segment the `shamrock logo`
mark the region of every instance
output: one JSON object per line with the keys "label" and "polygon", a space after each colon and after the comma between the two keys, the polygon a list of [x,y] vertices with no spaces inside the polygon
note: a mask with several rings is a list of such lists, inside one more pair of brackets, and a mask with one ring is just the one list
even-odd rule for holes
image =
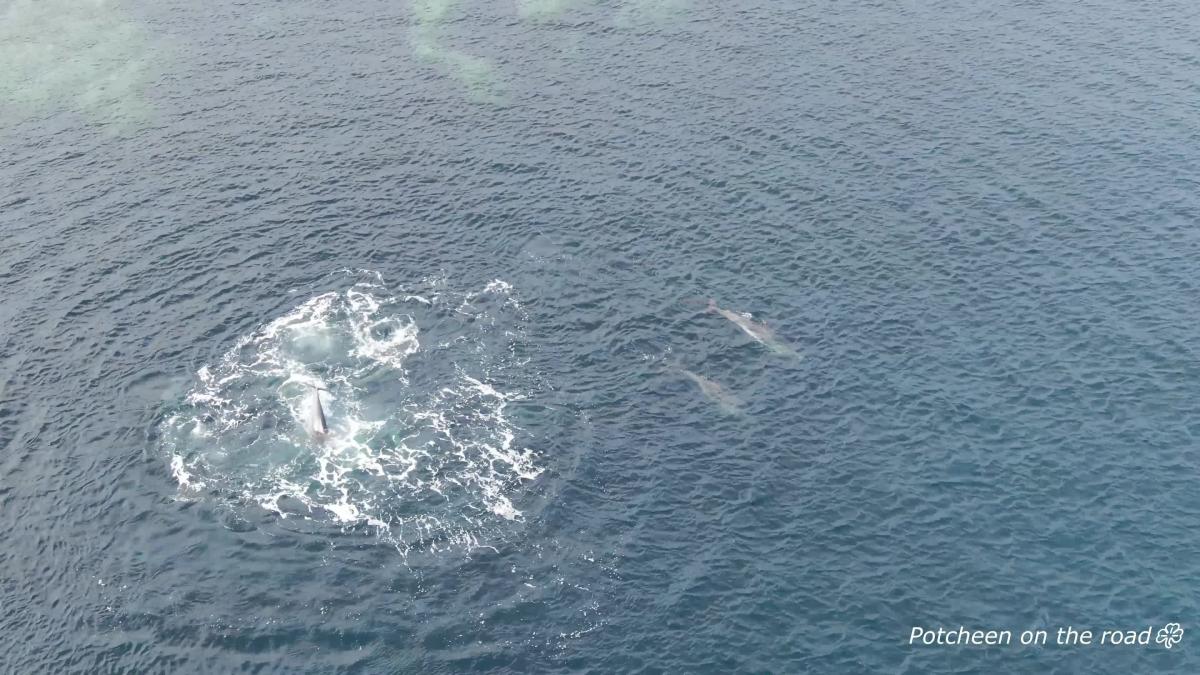
{"label": "shamrock logo", "polygon": [[1158,632],[1155,639],[1156,643],[1160,644],[1169,649],[1182,640],[1184,631],[1179,623],[1172,622],[1165,625]]}

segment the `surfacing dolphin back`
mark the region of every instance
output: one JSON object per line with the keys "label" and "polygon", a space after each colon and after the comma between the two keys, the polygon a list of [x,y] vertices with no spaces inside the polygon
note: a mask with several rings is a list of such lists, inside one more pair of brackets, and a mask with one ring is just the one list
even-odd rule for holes
{"label": "surfacing dolphin back", "polygon": [[771,328],[764,323],[754,321],[752,315],[748,313],[740,313],[727,309],[720,308],[714,299],[709,298],[707,308],[709,312],[718,314],[731,322],[753,339],[775,353],[801,359],[801,355],[777,337]]}
{"label": "surfacing dolphin back", "polygon": [[309,398],[307,420],[309,431],[314,437],[321,438],[327,435],[329,431],[327,422],[319,395],[321,389],[313,385],[313,389],[311,397]]}

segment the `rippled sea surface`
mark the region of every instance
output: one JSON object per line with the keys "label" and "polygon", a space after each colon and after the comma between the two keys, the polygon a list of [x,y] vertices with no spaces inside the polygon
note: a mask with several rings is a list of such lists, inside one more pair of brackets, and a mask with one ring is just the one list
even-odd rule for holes
{"label": "rippled sea surface", "polygon": [[[1190,2],[548,0],[472,1],[0,0],[0,671],[16,673],[777,672],[1198,672],[1200,333],[1200,5]],[[1143,629],[1176,620],[1189,632],[1177,647],[909,647],[911,627]],[[318,386],[331,434],[313,440],[303,426]],[[775,331],[763,344],[733,322],[744,312]]]}

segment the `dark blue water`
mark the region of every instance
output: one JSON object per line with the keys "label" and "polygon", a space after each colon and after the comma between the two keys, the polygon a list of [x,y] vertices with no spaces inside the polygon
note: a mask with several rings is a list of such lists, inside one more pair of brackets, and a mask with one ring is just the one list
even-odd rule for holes
{"label": "dark blue water", "polygon": [[[770,672],[1196,672],[1200,400],[1200,104],[1200,10],[1193,2],[758,2],[753,0],[237,2],[0,0],[0,671],[17,673]],[[911,627],[1143,629],[1173,621],[1189,631],[1177,646],[909,646]],[[324,386],[332,438],[311,440],[301,424],[308,385]],[[763,344],[705,307],[707,299],[771,325],[777,340]]]}

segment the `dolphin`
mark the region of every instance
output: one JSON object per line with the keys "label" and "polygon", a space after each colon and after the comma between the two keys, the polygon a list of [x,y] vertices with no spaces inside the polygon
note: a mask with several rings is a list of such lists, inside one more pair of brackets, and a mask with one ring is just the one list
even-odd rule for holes
{"label": "dolphin", "polygon": [[736,415],[741,413],[741,401],[720,384],[704,376],[678,366],[674,366],[670,368],[687,378],[697,385],[705,396],[716,404],[725,414]]}
{"label": "dolphin", "polygon": [[775,353],[800,358],[801,355],[779,339],[771,328],[764,323],[754,321],[752,315],[748,313],[740,313],[727,309],[720,308],[716,303],[715,299],[709,299],[707,309],[711,313],[716,313],[733,323],[745,333],[753,339]]}
{"label": "dolphin", "polygon": [[320,401],[319,393],[321,389],[313,384],[313,389],[312,394],[307,403],[307,416],[306,422],[308,426],[308,431],[316,438],[322,438],[328,434],[329,430],[323,408]]}

